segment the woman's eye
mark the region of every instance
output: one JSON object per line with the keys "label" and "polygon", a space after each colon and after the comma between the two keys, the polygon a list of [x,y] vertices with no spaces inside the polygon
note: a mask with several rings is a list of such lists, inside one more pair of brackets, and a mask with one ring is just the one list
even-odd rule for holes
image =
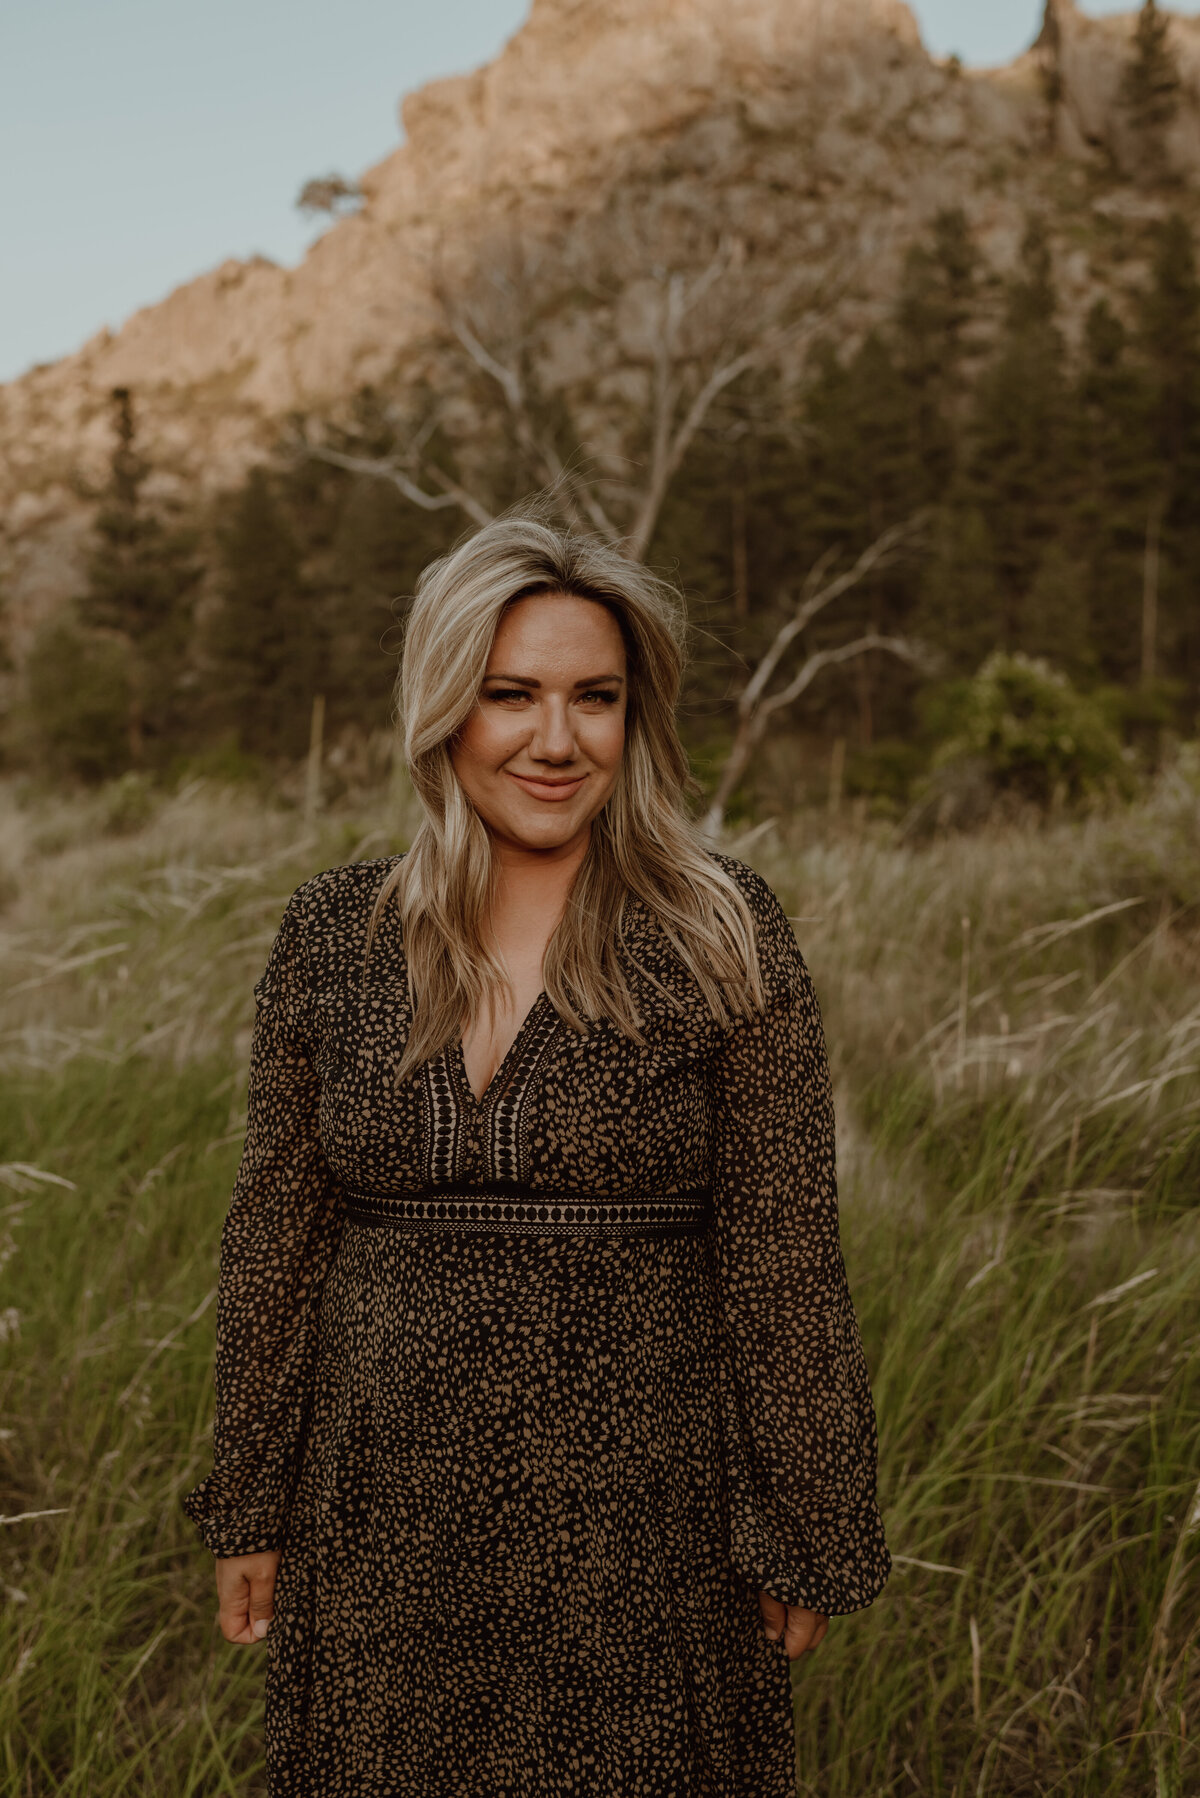
{"label": "woman's eye", "polygon": [[599,703],[605,705],[610,705],[615,703],[618,697],[616,690],[612,689],[597,689],[584,693],[581,697],[587,703]]}
{"label": "woman's eye", "polygon": [[505,702],[526,700],[530,695],[523,689],[491,689],[486,692],[485,697],[490,700]]}

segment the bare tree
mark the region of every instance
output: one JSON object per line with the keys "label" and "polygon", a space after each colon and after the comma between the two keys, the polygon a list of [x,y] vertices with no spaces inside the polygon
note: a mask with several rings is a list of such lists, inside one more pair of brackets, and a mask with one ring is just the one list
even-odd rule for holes
{"label": "bare tree", "polygon": [[[532,482],[547,489],[566,522],[594,530],[644,560],[670,488],[719,398],[749,373],[779,367],[787,356],[799,361],[844,292],[853,261],[845,256],[823,276],[792,267],[768,284],[734,235],[689,223],[689,232],[673,231],[653,205],[621,209],[562,246],[509,234],[476,243],[464,268],[462,247],[439,247],[429,274],[443,338],[457,353],[459,384],[483,383],[498,399]],[[485,523],[495,509],[461,469],[451,478],[422,453],[437,419],[421,430],[406,430],[397,411],[393,445],[382,455],[365,457],[327,440],[296,441],[301,452],[361,474],[391,481],[409,501],[429,511],[456,507],[475,523]],[[565,353],[562,342],[573,332],[575,346]]]}
{"label": "bare tree", "polygon": [[729,802],[748,769],[773,717],[800,697],[823,671],[876,650],[920,667],[929,666],[933,659],[927,648],[915,640],[868,631],[844,643],[810,652],[790,679],[770,690],[787,652],[816,617],[853,588],[895,563],[912,545],[923,522],[918,517],[891,527],[860,553],[856,561],[840,573],[832,572],[837,551],[829,551],[814,564],[794,605],[752,673],[738,700],[735,735],[702,826],[706,835],[714,839],[720,836]]}
{"label": "bare tree", "polygon": [[[770,286],[732,233],[711,236],[707,244],[676,244],[679,260],[666,261],[662,245],[671,235],[654,210],[620,213],[552,271],[545,255],[509,245],[493,245],[469,285],[438,282],[439,297],[450,332],[465,354],[502,395],[516,437],[573,522],[583,520],[638,560],[644,559],[670,488],[720,396],[751,372],[779,366],[786,354],[799,358],[827,320],[848,279],[847,261],[821,277],[793,268]],[[541,375],[548,324],[544,287],[553,292],[554,276],[587,299],[600,322],[591,362],[581,365],[573,382],[559,381],[555,398],[572,447],[562,453]]]}

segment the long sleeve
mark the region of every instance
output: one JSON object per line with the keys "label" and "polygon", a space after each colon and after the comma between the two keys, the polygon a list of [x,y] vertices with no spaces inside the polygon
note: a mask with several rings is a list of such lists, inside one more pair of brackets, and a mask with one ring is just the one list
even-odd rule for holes
{"label": "long sleeve", "polygon": [[321,1148],[318,1126],[319,1081],[310,1053],[304,932],[304,887],[290,901],[256,995],[245,1146],[221,1240],[215,1375],[214,1471],[182,1501],[211,1551],[222,1557],[281,1547],[299,1470],[312,1394],[322,1287],[340,1240],[344,1201]]}
{"label": "long sleeve", "polygon": [[820,1013],[807,970],[777,899],[757,875],[737,866],[736,875],[755,916],[767,999],[765,1012],[733,1025],[714,1064],[716,1269],[727,1350],[725,1401],[733,1563],[755,1588],[828,1615],[856,1610],[872,1602],[886,1580],[891,1566],[876,1501],[876,1426],[867,1373],[839,1241],[832,1098]]}

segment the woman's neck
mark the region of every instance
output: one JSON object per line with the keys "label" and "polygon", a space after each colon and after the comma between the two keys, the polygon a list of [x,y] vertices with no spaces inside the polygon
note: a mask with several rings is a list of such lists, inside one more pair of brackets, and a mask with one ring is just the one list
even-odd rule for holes
{"label": "woman's neck", "polygon": [[507,972],[508,992],[468,1021],[462,1037],[463,1060],[469,1082],[477,1098],[483,1097],[543,986],[543,964],[547,947],[562,916],[572,884],[587,851],[587,835],[559,849],[531,852],[519,845],[496,843],[496,882],[488,929],[493,947]]}
{"label": "woman's neck", "polygon": [[547,942],[563,912],[573,883],[587,853],[590,831],[585,831],[568,843],[548,849],[531,849],[522,844],[493,838],[496,873],[491,925],[499,938],[510,934],[513,924],[535,930],[539,922],[550,921],[545,934]]}

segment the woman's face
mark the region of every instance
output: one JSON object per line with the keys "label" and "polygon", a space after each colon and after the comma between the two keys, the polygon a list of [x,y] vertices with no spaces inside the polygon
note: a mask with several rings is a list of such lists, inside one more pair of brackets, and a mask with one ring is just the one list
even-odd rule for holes
{"label": "woman's face", "polygon": [[613,790],[623,753],[627,696],[626,657],[622,633],[612,613],[601,604],[560,593],[532,595],[509,606],[499,623],[477,705],[451,745],[451,759],[460,784],[497,844],[528,851],[564,850],[586,842],[590,826]]}

